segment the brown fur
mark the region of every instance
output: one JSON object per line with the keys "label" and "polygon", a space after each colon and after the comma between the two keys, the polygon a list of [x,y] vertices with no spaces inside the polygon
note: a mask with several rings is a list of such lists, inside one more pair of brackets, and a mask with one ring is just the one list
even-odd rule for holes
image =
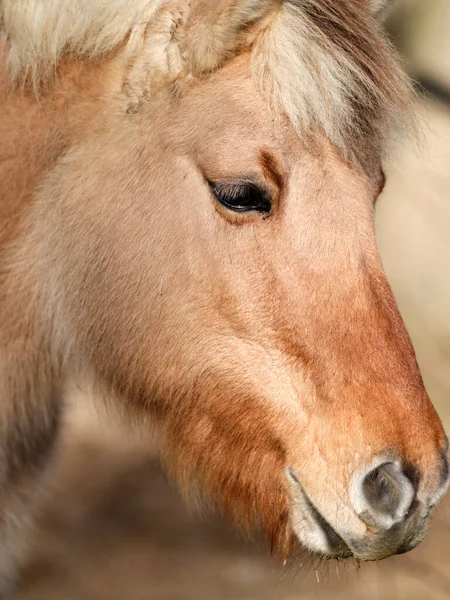
{"label": "brown fur", "polygon": [[[56,439],[63,387],[68,380],[90,378],[138,420],[157,422],[166,461],[187,497],[200,492],[246,528],[259,523],[277,548],[294,532],[302,536],[301,492],[285,475],[290,467],[324,518],[337,530],[358,540],[361,557],[383,556],[397,550],[394,542],[373,532],[353,510],[350,495],[350,478],[380,456],[394,456],[420,474],[417,506],[437,500],[443,491],[442,456],[446,436],[425,391],[410,342],[381,267],[373,230],[373,204],[378,186],[382,151],[381,121],[386,125],[394,100],[396,79],[387,75],[371,19],[355,2],[346,12],[341,0],[304,2],[302,17],[336,56],[352,55],[341,67],[359,71],[346,78],[354,83],[365,73],[368,85],[358,88],[375,95],[358,99],[358,136],[370,136],[368,153],[359,150],[350,163],[335,134],[326,135],[330,114],[315,115],[314,144],[300,134],[288,110],[276,114],[254,79],[255,57],[261,62],[268,34],[283,9],[297,3],[267,4],[267,14],[251,1],[221,2],[212,16],[204,2],[192,13],[195,27],[176,12],[188,29],[179,41],[172,20],[169,39],[164,25],[176,3],[171,3],[155,22],[172,57],[195,41],[190,32],[232,24],[222,57],[199,73],[192,69],[183,74],[171,68],[141,95],[147,67],[157,65],[153,38],[131,54],[123,45],[90,65],[83,54],[59,59],[57,80],[37,100],[30,91],[11,88],[6,74],[2,78],[3,129],[0,168],[0,219],[5,225],[0,233],[0,388],[6,465],[13,465],[3,483],[6,510],[17,488],[21,461],[24,481],[35,489]],[[250,180],[274,191],[271,216],[232,212],[212,198],[208,183]],[[347,95],[334,105],[335,119],[349,119]],[[129,90],[138,98],[130,111]],[[347,132],[345,121],[335,131]],[[27,446],[22,436],[35,436]]]}

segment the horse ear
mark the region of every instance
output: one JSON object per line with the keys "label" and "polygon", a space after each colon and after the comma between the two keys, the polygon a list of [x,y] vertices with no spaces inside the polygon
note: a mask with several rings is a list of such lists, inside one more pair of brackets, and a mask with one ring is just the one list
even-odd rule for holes
{"label": "horse ear", "polygon": [[395,0],[363,0],[368,4],[371,11],[379,20],[384,20],[386,17],[389,11],[395,3]]}
{"label": "horse ear", "polygon": [[231,54],[239,47],[249,40],[250,31],[254,32],[280,5],[280,0],[197,0],[192,8],[185,39],[185,45],[188,59],[194,72],[203,72],[215,69]]}

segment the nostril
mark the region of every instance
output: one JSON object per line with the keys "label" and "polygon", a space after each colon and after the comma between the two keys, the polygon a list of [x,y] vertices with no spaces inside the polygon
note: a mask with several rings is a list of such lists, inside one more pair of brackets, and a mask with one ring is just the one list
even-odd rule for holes
{"label": "nostril", "polygon": [[414,499],[416,487],[397,463],[389,462],[383,464],[372,470],[363,478],[361,491],[365,506],[362,517],[373,525],[389,528],[395,524],[403,521],[407,516]]}

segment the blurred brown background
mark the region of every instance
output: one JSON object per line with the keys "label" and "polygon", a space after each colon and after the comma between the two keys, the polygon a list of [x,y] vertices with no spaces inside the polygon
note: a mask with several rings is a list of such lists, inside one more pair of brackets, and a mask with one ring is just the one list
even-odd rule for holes
{"label": "blurred brown background", "polygon": [[[450,599],[450,499],[437,511],[427,540],[414,552],[373,565],[322,563],[299,559],[287,569],[280,569],[267,555],[263,545],[247,543],[216,517],[204,517],[187,509],[167,481],[156,458],[102,418],[102,425],[85,399],[75,390],[72,395],[73,409],[68,417],[66,432],[34,534],[29,536],[23,562],[22,583],[16,600],[291,600],[296,599],[439,600]],[[450,429],[450,13],[450,0],[400,0],[389,25],[403,53],[409,71],[436,95],[417,101],[424,125],[421,148],[405,143],[387,169],[389,183],[377,206],[378,237],[385,267],[416,347],[428,390],[446,425]]]}

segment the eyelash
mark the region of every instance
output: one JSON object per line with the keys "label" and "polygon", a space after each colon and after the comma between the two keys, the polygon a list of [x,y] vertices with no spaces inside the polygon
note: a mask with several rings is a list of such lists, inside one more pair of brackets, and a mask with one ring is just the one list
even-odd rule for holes
{"label": "eyelash", "polygon": [[269,214],[271,210],[272,206],[271,200],[266,190],[262,189],[252,182],[239,182],[235,183],[221,182],[209,182],[209,185],[216,200],[223,206],[229,210],[240,213],[249,212],[257,212],[263,214]]}

